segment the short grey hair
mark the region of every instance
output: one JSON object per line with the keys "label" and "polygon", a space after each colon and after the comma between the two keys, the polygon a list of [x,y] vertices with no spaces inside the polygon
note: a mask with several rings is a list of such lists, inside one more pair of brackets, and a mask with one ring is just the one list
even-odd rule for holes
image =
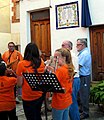
{"label": "short grey hair", "polygon": [[87,38],[81,38],[77,39],[78,42],[78,40],[82,43],[87,47]]}
{"label": "short grey hair", "polygon": [[72,51],[73,45],[73,44],[70,40],[69,42],[68,40],[69,46],[71,49]]}

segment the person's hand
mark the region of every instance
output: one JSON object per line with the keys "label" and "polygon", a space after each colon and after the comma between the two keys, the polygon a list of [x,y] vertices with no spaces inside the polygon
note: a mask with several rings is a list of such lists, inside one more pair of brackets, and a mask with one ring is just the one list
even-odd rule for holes
{"label": "person's hand", "polygon": [[6,75],[17,77],[16,73],[11,69],[7,68],[6,71]]}
{"label": "person's hand", "polygon": [[51,62],[51,60],[47,60],[44,62],[46,66],[49,66]]}
{"label": "person's hand", "polygon": [[46,70],[51,73],[52,72],[54,72],[54,68],[51,66],[46,66]]}
{"label": "person's hand", "polygon": [[6,70],[6,74],[12,74],[13,72],[13,70],[8,68]]}

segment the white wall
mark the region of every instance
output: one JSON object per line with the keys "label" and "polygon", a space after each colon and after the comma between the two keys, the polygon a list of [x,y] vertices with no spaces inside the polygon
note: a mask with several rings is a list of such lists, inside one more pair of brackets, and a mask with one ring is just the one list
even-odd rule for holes
{"label": "white wall", "polygon": [[0,33],[0,53],[3,54],[7,49],[8,51],[8,42],[11,41],[11,34],[9,33]]}
{"label": "white wall", "polygon": [[11,23],[11,33],[20,33],[20,23],[19,22],[17,23]]}
{"label": "white wall", "polygon": [[104,24],[104,0],[88,0],[90,12],[91,13],[92,25],[95,25]]}
{"label": "white wall", "polygon": [[9,0],[0,0],[0,32],[3,33],[10,33],[11,32],[10,29],[10,5]]}
{"label": "white wall", "polygon": [[11,23],[11,41],[14,41],[16,45],[20,45],[20,23]]}
{"label": "white wall", "polygon": [[[61,47],[61,44],[63,40],[69,40],[73,42],[74,46],[74,50],[76,53],[76,40],[79,38],[86,37],[88,40],[88,46],[90,46],[89,34],[89,30],[88,28],[84,28],[80,26],[78,27],[74,28],[60,29],[56,30],[56,16],[55,5],[62,4],[66,3],[75,2],[76,0],[39,0],[35,1],[31,0],[23,0],[22,2],[21,0],[20,9],[21,13],[20,14],[20,38],[22,50],[22,54],[24,51],[24,49],[27,44],[27,43],[31,41],[30,28],[30,12],[32,11],[36,11],[36,10],[49,8],[49,7],[51,3],[50,14],[50,18],[51,34],[51,38],[52,54],[54,53],[55,49]],[[89,4],[90,8],[91,16],[93,25],[100,24],[104,24],[104,15],[103,13],[104,9],[103,4],[104,6],[104,0],[88,0],[90,5]],[[80,24],[81,26],[81,1],[83,0],[77,0],[78,1],[79,9],[79,18]]]}

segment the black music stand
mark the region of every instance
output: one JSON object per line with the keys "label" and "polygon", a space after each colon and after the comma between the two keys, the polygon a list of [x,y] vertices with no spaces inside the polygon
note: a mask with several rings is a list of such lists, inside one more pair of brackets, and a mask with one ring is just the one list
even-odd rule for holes
{"label": "black music stand", "polygon": [[46,98],[46,94],[47,92],[51,92],[64,93],[65,91],[65,89],[61,87],[61,86],[55,74],[51,73],[23,73],[23,75],[27,81],[29,85],[33,91],[42,91],[45,97],[45,112],[46,120],[47,120],[47,113]]}

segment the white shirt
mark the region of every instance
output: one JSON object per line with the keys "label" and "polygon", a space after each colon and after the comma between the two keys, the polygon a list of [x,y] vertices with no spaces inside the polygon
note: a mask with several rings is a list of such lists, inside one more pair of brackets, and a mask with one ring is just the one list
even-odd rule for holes
{"label": "white shirt", "polygon": [[71,50],[70,53],[71,51],[72,60],[75,70],[73,70],[77,73],[73,76],[75,77],[79,77],[79,67],[77,54],[76,56]]}

